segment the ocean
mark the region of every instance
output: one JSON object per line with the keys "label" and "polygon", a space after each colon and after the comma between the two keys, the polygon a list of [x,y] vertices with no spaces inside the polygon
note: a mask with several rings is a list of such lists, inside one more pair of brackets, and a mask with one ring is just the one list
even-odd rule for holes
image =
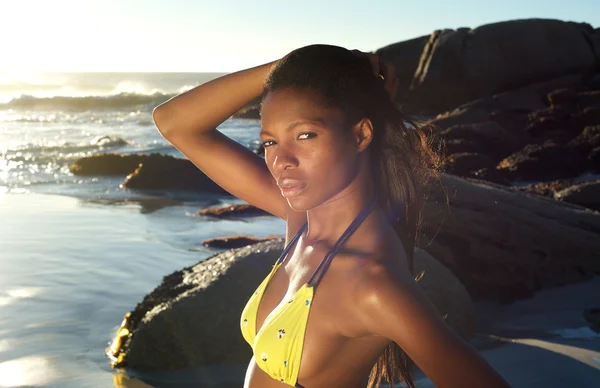
{"label": "ocean", "polygon": [[[151,118],[152,108],[176,94],[222,75],[215,73],[82,73],[0,74],[0,387],[133,387],[148,386],[116,370],[112,370],[104,353],[125,315],[168,274],[202,260],[220,251],[200,244],[206,238],[243,234],[265,237],[270,234],[284,235],[285,223],[274,217],[257,217],[243,221],[206,219],[195,214],[201,208],[243,202],[235,198],[207,196],[197,192],[164,191],[151,193],[120,188],[123,177],[79,177],[69,173],[69,165],[79,158],[99,153],[139,154],[154,153],[185,157],[159,134]],[[259,120],[229,118],[217,129],[249,148],[258,142]],[[213,385],[199,381],[189,386],[219,386],[211,375]]]}

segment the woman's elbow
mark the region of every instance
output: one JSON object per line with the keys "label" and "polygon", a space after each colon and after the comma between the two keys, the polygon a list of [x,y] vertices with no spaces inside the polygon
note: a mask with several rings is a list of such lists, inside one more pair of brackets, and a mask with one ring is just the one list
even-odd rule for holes
{"label": "woman's elbow", "polygon": [[162,104],[155,107],[152,112],[152,117],[156,127],[163,136],[167,134],[169,125],[168,127],[167,113],[164,104]]}

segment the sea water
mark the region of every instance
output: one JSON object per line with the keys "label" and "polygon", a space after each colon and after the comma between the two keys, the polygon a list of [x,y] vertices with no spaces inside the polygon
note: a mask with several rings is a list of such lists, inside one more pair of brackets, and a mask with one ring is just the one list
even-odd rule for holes
{"label": "sea water", "polygon": [[[183,73],[56,73],[52,74],[0,75],[0,387],[137,387],[145,385],[111,369],[104,353],[125,314],[161,281],[162,277],[220,252],[200,244],[206,238],[244,234],[260,237],[285,232],[285,222],[274,217],[257,217],[245,221],[211,220],[196,215],[196,211],[205,207],[242,202],[234,198],[209,196],[199,192],[164,191],[150,193],[119,188],[124,176],[100,177],[81,177],[70,174],[69,165],[79,158],[99,153],[139,154],[154,153],[184,157],[159,134],[151,118],[152,108],[176,94],[223,74]],[[258,141],[259,121],[229,118],[217,128],[243,145],[253,147]]]}

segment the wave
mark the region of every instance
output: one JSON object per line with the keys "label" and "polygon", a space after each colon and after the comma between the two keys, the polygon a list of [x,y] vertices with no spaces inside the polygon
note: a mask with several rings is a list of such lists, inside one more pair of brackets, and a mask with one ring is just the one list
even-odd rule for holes
{"label": "wave", "polygon": [[0,109],[6,110],[10,109],[23,110],[57,110],[80,111],[109,110],[120,110],[136,108],[141,109],[151,109],[155,106],[169,99],[175,95],[159,92],[151,94],[123,93],[105,96],[89,96],[79,97],[65,96],[43,97],[37,97],[29,95],[24,95],[12,99],[5,103],[0,103]]}
{"label": "wave", "polygon": [[88,142],[80,143],[64,142],[66,143],[55,145],[45,145],[29,144],[13,149],[6,150],[3,156],[6,160],[21,161],[54,161],[63,159],[68,160],[79,157],[83,154],[95,151],[105,151],[130,145],[130,143],[118,136],[102,135],[95,137]]}

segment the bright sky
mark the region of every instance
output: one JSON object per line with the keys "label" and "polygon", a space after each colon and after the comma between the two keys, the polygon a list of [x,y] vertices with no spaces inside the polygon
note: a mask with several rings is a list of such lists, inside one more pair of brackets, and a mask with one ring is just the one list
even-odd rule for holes
{"label": "bright sky", "polygon": [[132,0],[0,0],[0,71],[18,72],[33,71],[151,71],[226,72],[239,70],[279,58],[296,48],[315,43],[332,44],[365,51],[371,51],[389,44],[430,33],[434,30],[444,28],[475,27],[492,22],[535,17],[585,22],[600,28],[600,0],[506,0],[490,2],[478,0],[430,0],[426,1],[386,0]]}

